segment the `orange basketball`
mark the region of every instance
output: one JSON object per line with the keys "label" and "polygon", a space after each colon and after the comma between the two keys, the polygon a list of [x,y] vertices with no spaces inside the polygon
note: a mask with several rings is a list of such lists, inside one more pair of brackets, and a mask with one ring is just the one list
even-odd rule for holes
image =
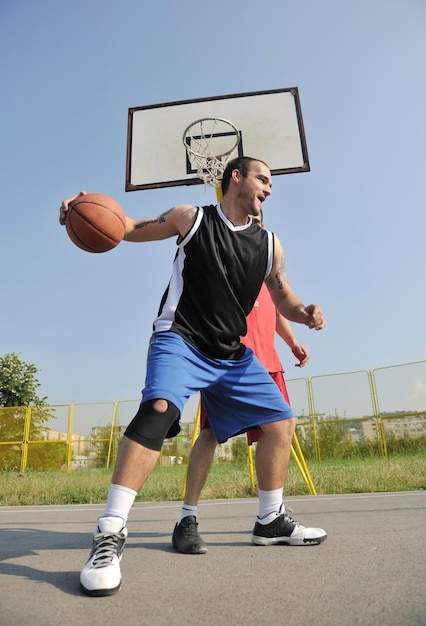
{"label": "orange basketball", "polygon": [[94,253],[101,253],[111,250],[121,242],[125,233],[125,215],[120,205],[112,198],[104,194],[92,193],[79,196],[70,204],[66,217],[66,230],[73,243],[83,250]]}

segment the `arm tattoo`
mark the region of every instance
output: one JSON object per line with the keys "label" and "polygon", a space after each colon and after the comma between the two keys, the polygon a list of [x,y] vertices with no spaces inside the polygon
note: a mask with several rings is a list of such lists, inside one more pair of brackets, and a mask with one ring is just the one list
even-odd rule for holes
{"label": "arm tattoo", "polygon": [[277,285],[280,290],[284,288],[284,283],[288,284],[288,278],[283,266],[279,269],[275,275],[275,280],[276,278]]}
{"label": "arm tattoo", "polygon": [[284,259],[281,266],[277,271],[273,277],[269,276],[266,278],[265,282],[269,291],[273,291],[276,287],[281,291],[287,283],[288,286],[288,278],[285,270]]}
{"label": "arm tattoo", "polygon": [[156,218],[144,221],[139,222],[135,225],[135,229],[142,229],[151,224],[162,223],[166,222],[164,215],[164,214]]}

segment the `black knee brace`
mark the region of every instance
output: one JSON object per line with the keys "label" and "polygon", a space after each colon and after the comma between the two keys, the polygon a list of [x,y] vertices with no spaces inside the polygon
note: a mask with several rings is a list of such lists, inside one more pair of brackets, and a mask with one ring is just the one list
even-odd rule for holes
{"label": "black knee brace", "polygon": [[180,432],[180,428],[179,423],[180,413],[177,407],[168,400],[168,409],[164,412],[160,412],[154,409],[154,404],[157,400],[151,400],[141,404],[137,413],[125,431],[124,435],[136,442],[150,449],[160,451],[165,438],[174,436]]}

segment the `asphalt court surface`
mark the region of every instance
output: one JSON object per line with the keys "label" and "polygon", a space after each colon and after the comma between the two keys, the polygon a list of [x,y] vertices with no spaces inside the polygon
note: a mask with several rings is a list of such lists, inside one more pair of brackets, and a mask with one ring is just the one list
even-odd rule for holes
{"label": "asphalt court surface", "polygon": [[388,626],[426,626],[426,491],[415,492],[293,497],[285,499],[295,518],[306,525],[323,527],[328,533],[328,539],[318,546],[253,546],[250,540],[258,505],[257,499],[219,500],[202,501],[198,509],[199,530],[209,549],[206,555],[182,555],[171,547],[171,535],[181,507],[181,502],[135,503],[128,524],[129,535],[121,565],[123,582],[120,592],[114,596],[99,598],[86,597],[78,590],[79,572],[89,553],[92,531],[104,505],[88,505],[0,508],[0,626],[118,625],[191,626],[197,624],[247,625]]}

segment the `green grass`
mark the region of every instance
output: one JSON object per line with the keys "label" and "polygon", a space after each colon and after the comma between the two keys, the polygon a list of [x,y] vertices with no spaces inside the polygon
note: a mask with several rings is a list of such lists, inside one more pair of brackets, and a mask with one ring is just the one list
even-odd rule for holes
{"label": "green grass", "polygon": [[[309,461],[308,466],[317,494],[392,492],[426,489],[426,451],[417,454],[401,455],[386,459],[374,458],[346,460],[331,460],[318,463]],[[112,472],[108,470],[93,470],[77,470],[69,473],[61,472],[42,472],[28,471],[23,474],[15,472],[3,472],[0,476],[0,506],[87,504],[105,503]],[[257,496],[257,491],[251,491],[249,471],[245,464],[215,463],[201,495],[201,499],[238,498]],[[161,467],[157,466],[137,497],[137,501],[151,502],[180,500],[186,466]],[[308,495],[309,491],[294,463],[290,463],[285,492],[287,496]]]}

